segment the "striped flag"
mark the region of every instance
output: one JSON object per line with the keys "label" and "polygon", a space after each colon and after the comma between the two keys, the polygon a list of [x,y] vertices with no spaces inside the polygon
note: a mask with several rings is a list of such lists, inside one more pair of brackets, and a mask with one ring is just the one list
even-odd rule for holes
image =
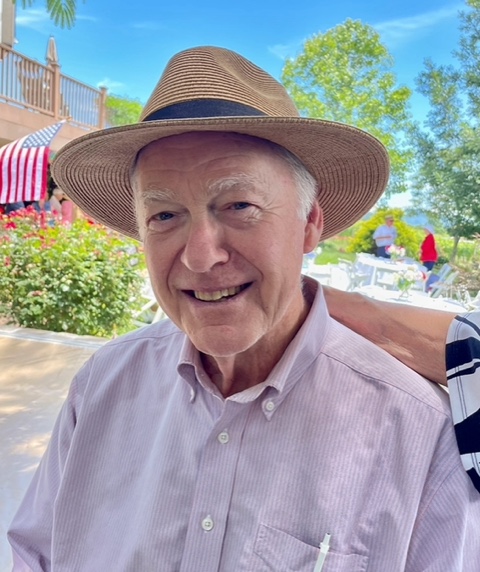
{"label": "striped flag", "polygon": [[45,198],[47,186],[49,155],[49,145],[65,122],[65,120],[37,131],[0,148],[0,204],[6,204],[23,201],[35,201]]}

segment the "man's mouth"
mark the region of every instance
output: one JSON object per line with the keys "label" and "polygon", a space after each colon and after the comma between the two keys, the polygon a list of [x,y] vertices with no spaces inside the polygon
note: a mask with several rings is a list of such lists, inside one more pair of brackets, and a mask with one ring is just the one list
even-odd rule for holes
{"label": "man's mouth", "polygon": [[191,295],[198,300],[206,302],[217,302],[234,297],[246,288],[247,288],[249,284],[244,284],[244,285],[227,288],[215,291],[205,292],[207,291],[191,291]]}

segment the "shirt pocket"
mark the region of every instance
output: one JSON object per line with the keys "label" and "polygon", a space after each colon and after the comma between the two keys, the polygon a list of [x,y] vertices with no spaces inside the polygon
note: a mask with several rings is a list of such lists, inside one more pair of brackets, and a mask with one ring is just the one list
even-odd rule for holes
{"label": "shirt pocket", "polygon": [[[278,529],[265,525],[260,525],[255,543],[250,567],[247,569],[251,572],[313,572],[320,552],[319,547],[312,546]],[[368,557],[354,553],[342,554],[330,549],[325,560],[322,572],[363,572],[367,571]]]}

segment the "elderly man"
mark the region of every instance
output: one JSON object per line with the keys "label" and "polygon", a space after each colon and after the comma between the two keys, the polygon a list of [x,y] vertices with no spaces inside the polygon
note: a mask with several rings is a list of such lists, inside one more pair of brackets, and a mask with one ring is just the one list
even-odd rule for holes
{"label": "elderly man", "polygon": [[187,50],[172,58],[146,106],[140,124],[93,133],[71,143],[59,153],[53,171],[58,183],[88,215],[126,234],[142,239],[155,295],[170,319],[114,340],[99,351],[76,375],[43,459],[9,532],[17,570],[90,571],[318,571],[471,571],[478,568],[480,553],[480,499],[461,466],[445,395],[383,351],[329,318],[320,284],[301,276],[302,257],[320,241],[351,225],[377,201],[387,183],[388,161],[384,148],[369,135],[348,126],[300,117],[282,86],[251,62],[228,50],[206,47]]}
{"label": "elderly man", "polygon": [[376,229],[373,235],[376,245],[376,256],[384,258],[390,258],[388,248],[394,244],[397,237],[397,231],[394,225],[394,218],[391,214],[385,217],[385,223]]}

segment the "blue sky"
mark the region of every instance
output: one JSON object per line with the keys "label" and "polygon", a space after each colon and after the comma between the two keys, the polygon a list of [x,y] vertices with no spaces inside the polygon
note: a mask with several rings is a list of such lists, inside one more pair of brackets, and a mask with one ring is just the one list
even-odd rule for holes
{"label": "blue sky", "polygon": [[[414,79],[421,69],[425,57],[432,57],[436,63],[449,63],[458,38],[458,11],[466,5],[456,0],[404,0],[400,2],[387,2],[383,0],[337,0],[332,2],[297,0],[287,3],[269,0],[249,0],[227,3],[216,0],[204,2],[178,0],[174,3],[160,0],[144,0],[138,3],[124,0],[89,0],[78,2],[78,18],[74,29],[62,30],[50,23],[40,0],[30,9],[17,8],[16,31],[16,50],[43,63],[49,35],[55,35],[62,72],[92,86],[106,85],[112,93],[140,99],[144,104],[153,89],[167,60],[179,50],[197,45],[216,45],[236,50],[279,78],[286,57],[294,57],[300,50],[305,39],[317,33],[326,31],[349,18],[358,19],[375,27],[395,59],[395,69],[399,82],[414,88]],[[411,109],[418,118],[423,118],[427,108],[422,96],[414,96]]]}

